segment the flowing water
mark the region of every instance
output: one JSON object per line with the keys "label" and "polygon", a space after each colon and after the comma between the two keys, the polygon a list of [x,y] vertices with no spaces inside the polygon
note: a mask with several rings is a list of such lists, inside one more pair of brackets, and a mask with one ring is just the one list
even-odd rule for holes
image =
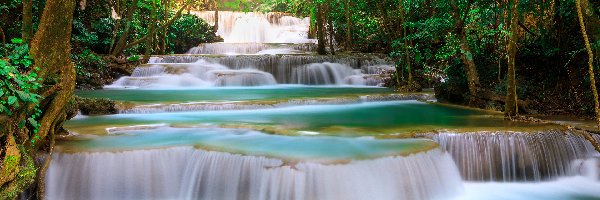
{"label": "flowing water", "polygon": [[[202,44],[183,55],[155,56],[146,64],[138,66],[131,76],[123,77],[99,91],[77,91],[78,96],[92,98],[106,98],[118,101],[119,114],[99,116],[79,116],[65,124],[71,135],[59,139],[46,177],[46,194],[48,199],[301,199],[380,199],[384,200],[459,199],[600,199],[600,156],[582,136],[582,132],[555,125],[504,121],[500,113],[438,105],[431,93],[399,94],[390,89],[380,87],[393,67],[391,62],[383,56],[374,54],[353,54],[333,56],[313,55],[315,41],[306,37],[309,21],[280,13],[244,13],[219,11],[219,34],[225,39],[224,43]],[[210,23],[214,23],[214,12],[194,12]]]}

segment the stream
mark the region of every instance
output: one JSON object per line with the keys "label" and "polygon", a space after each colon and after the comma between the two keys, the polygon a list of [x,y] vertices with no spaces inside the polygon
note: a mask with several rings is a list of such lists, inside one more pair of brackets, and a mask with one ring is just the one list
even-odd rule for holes
{"label": "stream", "polygon": [[[203,44],[182,55],[154,56],[147,64],[139,65],[131,76],[123,77],[97,91],[76,91],[77,96],[92,98],[106,98],[125,103],[116,115],[94,116],[79,115],[64,125],[72,135],[59,139],[46,178],[46,194],[48,199],[342,199],[412,200],[429,199],[496,199],[500,200],[525,199],[600,199],[600,156],[578,132],[556,125],[505,121],[500,113],[437,104],[431,92],[400,94],[383,87],[384,71],[393,69],[393,63],[383,56],[374,54],[354,54],[330,56],[314,55],[315,41],[307,38],[309,20],[273,13],[244,13],[219,11],[219,34],[225,39],[224,43]],[[210,22],[214,22],[214,12],[194,13]]]}

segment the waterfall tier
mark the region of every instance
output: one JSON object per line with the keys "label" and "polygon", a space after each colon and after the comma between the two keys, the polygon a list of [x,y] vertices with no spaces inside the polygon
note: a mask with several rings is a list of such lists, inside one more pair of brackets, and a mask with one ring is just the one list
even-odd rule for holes
{"label": "waterfall tier", "polygon": [[129,151],[118,153],[55,153],[47,175],[46,186],[48,199],[220,199],[353,199],[410,200],[429,199],[453,196],[462,190],[461,181],[459,174],[448,155],[439,150],[433,150],[404,157],[388,157],[371,160],[354,161],[344,164],[328,165],[310,162],[290,163],[277,159],[198,150],[192,148],[180,147],[170,149]]}
{"label": "waterfall tier", "polygon": [[[217,34],[223,37],[224,41],[228,43],[314,43],[315,41],[308,38],[308,32],[310,24],[310,19],[306,18],[302,19],[278,13],[266,13],[248,12],[249,13],[240,12],[220,11],[218,15],[218,29]],[[209,24],[214,25],[215,19],[215,11],[202,11],[193,13],[208,22]]]}
{"label": "waterfall tier", "polygon": [[274,85],[278,83],[271,74],[253,69],[242,69],[232,70],[225,66],[219,64],[209,63],[201,60],[191,65],[186,65],[185,67],[177,66],[167,66],[153,65],[143,68],[137,67],[131,76],[121,77],[111,85],[105,87],[109,88],[187,88],[210,87],[241,86],[253,86]]}
{"label": "waterfall tier", "polygon": [[443,133],[427,135],[440,144],[441,148],[447,150],[452,156],[464,179],[472,181],[539,181],[580,174],[574,167],[574,163],[597,154],[589,142],[571,131],[544,131],[532,133],[510,132]]}
{"label": "waterfall tier", "polygon": [[311,43],[299,44],[292,44],[262,43],[205,43],[191,49],[186,54],[218,54],[222,55],[224,54],[228,55],[245,54],[271,55],[280,54],[307,54],[312,51],[316,51],[316,44]]}
{"label": "waterfall tier", "polygon": [[242,110],[267,109],[305,105],[330,105],[353,104],[366,102],[389,101],[412,100],[428,100],[433,98],[432,95],[424,94],[393,94],[389,95],[371,95],[352,97],[326,98],[308,99],[298,99],[278,101],[274,100],[266,101],[240,101],[218,102],[197,102],[177,103],[167,104],[163,103],[155,104],[148,104],[140,105],[119,110],[119,113],[126,114],[145,114],[171,112],[207,111]]}
{"label": "waterfall tier", "polygon": [[[378,86],[384,82],[385,77],[380,75],[382,71],[389,70],[395,70],[389,64],[388,60],[380,58],[374,55],[340,57],[334,56],[314,56],[292,55],[249,55],[227,56],[199,55],[191,55],[189,56],[167,56],[153,59],[151,64],[139,66],[134,72],[133,77],[145,77],[166,73],[171,74],[177,74],[188,73],[196,71],[207,71],[207,68],[214,69],[231,69],[235,70],[248,69],[254,69],[272,74],[277,82],[281,84],[298,84],[321,85],[325,84],[334,85],[339,85],[343,84],[352,85],[359,85]],[[146,77],[139,81],[147,81]]]}

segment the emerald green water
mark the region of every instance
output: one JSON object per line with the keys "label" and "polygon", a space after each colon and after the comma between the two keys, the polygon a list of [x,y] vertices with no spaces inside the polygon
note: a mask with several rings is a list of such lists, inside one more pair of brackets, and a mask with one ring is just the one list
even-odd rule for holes
{"label": "emerald green water", "polygon": [[60,143],[61,148],[66,148],[72,150],[96,151],[127,150],[184,146],[194,146],[204,149],[281,158],[288,160],[337,161],[373,158],[398,155],[406,153],[423,151],[436,147],[436,143],[423,139],[394,139],[382,140],[370,138],[324,137],[289,136],[272,135],[246,129],[210,128],[181,128],[159,127],[151,129],[141,130],[118,131],[116,135],[95,138],[76,141],[64,141]]}
{"label": "emerald green water", "polygon": [[332,97],[350,95],[387,94],[394,91],[388,88],[364,87],[314,87],[287,85],[280,86],[235,88],[229,88],[186,90],[108,90],[86,91],[76,91],[77,96],[89,98],[107,98],[119,101],[128,101],[142,103],[177,102],[223,101],[269,100],[299,98]]}
{"label": "emerald green water", "polygon": [[527,124],[508,122],[502,119],[499,115],[490,113],[431,104],[415,101],[395,101],[391,102],[376,102],[340,105],[308,105],[270,109],[250,110],[217,111],[173,112],[149,114],[119,114],[115,115],[87,117],[82,119],[72,120],[67,123],[68,128],[75,131],[96,126],[101,131],[108,127],[118,127],[134,125],[163,124],[178,126],[225,126],[248,127],[256,126],[260,127],[273,126],[292,131],[292,133],[300,131],[323,132],[330,135],[375,135],[387,133],[396,133],[401,134],[411,130],[423,128],[428,130],[439,129],[474,127],[487,127],[491,128],[527,126]]}

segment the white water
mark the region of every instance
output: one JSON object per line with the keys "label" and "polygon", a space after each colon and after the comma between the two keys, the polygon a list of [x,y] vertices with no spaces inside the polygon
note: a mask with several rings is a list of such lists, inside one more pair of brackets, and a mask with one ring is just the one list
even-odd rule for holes
{"label": "white water", "polygon": [[308,54],[316,49],[316,45],[312,43],[289,44],[285,43],[281,44],[253,43],[205,43],[191,49],[186,54],[211,54],[234,55],[250,55],[254,54],[261,55],[292,54]]}
{"label": "white water", "polygon": [[[380,86],[383,82],[383,78],[376,74],[366,74],[362,72],[373,71],[370,67],[365,67],[366,70],[356,69],[346,64],[336,63],[325,62],[321,63],[303,64],[306,60],[300,60],[296,59],[285,59],[279,56],[274,60],[264,60],[251,57],[235,57],[209,58],[197,60],[193,63],[156,63],[137,67],[131,76],[122,77],[105,88],[132,88],[155,89],[182,88],[226,87],[237,86],[260,86],[280,84],[329,85]],[[155,58],[153,62],[159,62]]]}
{"label": "white water", "polygon": [[[219,11],[219,27],[217,34],[221,36],[226,43],[316,43],[311,39],[307,39],[308,28],[310,23],[309,18],[302,19],[283,15],[279,13],[263,13],[251,12],[245,13],[241,12]],[[215,16],[215,11],[203,11],[193,13],[195,14],[209,23],[214,26]]]}
{"label": "white water", "polygon": [[58,153],[54,156],[47,175],[46,186],[48,199],[239,199],[341,199],[350,200],[354,199],[403,200],[436,199],[455,196],[462,191],[461,179],[450,157],[441,151],[434,150],[405,157],[386,157],[373,160],[351,161],[349,163],[328,165],[310,162],[292,163],[270,158],[204,151],[185,147],[157,150],[141,150],[116,153],[107,152],[99,153]]}
{"label": "white water", "polygon": [[253,69],[246,69],[232,70],[225,66],[219,64],[206,62],[200,59],[197,63],[180,66],[170,66],[152,65],[148,67],[141,68],[137,67],[131,76],[122,77],[106,88],[188,88],[216,87],[235,86],[253,86],[274,85],[278,83],[271,74]]}
{"label": "white water", "polygon": [[540,181],[562,177],[596,172],[582,172],[579,168],[582,159],[588,158],[597,154],[589,142],[571,132],[555,131],[546,131],[537,133],[504,132],[444,133],[430,135],[432,139],[440,144],[441,148],[447,150],[453,157],[464,179],[472,181],[499,181],[503,182],[518,181]]}

